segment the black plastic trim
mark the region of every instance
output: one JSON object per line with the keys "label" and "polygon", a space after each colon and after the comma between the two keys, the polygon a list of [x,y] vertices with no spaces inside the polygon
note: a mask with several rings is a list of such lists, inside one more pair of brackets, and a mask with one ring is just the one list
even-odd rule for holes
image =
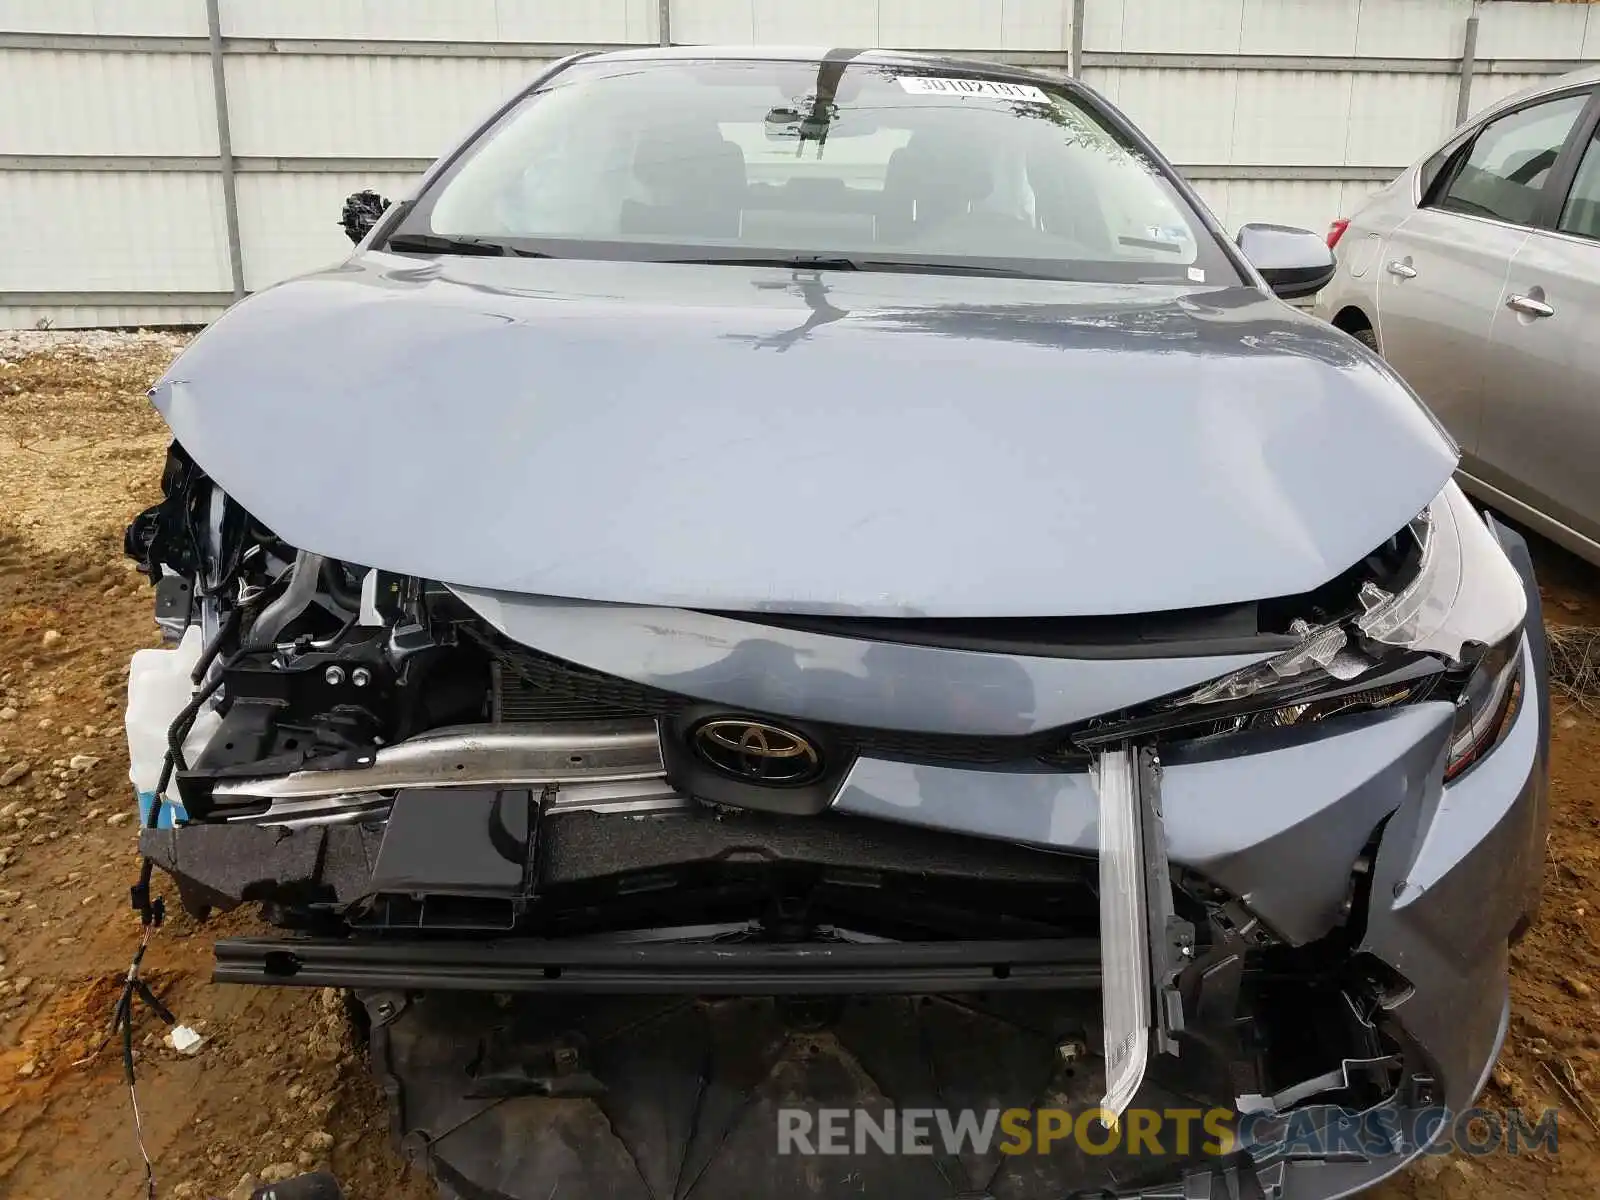
{"label": "black plastic trim", "polygon": [[214,982],[259,985],[596,994],[775,995],[792,994],[884,994],[1097,989],[1100,984],[1100,944],[1090,939],[870,943],[638,943],[592,940],[431,941],[242,938],[217,941]]}
{"label": "black plastic trim", "polygon": [[1118,660],[1165,657],[1195,657],[1274,652],[1292,648],[1300,641],[1296,636],[1259,631],[1257,603],[1248,603],[1124,616],[1060,618],[919,618],[845,617],[708,610],[711,615],[780,628],[857,640],[930,646],[981,653],[1026,655],[1032,657]]}
{"label": "black plastic trim", "polygon": [[[1241,700],[1208,704],[1175,705],[1170,701],[1157,701],[1124,718],[1090,726],[1069,738],[1072,745],[1092,751],[1119,741],[1156,734],[1170,734],[1237,717],[1250,716],[1301,703],[1329,700],[1369,691],[1387,689],[1414,682],[1419,691],[1404,702],[1414,703],[1429,697],[1433,680],[1443,672],[1437,659],[1416,653],[1389,666],[1379,666],[1352,680],[1342,682],[1323,676],[1297,687],[1270,688]],[[1229,737],[1244,737],[1259,731],[1242,731]],[[1313,728],[1313,722],[1298,729]]]}

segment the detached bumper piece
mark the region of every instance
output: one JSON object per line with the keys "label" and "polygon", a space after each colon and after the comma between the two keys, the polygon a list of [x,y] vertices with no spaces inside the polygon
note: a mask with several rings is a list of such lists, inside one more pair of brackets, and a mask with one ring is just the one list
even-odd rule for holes
{"label": "detached bumper piece", "polygon": [[223,939],[216,944],[215,981],[225,983],[537,993],[731,995],[813,995],[1098,989],[1100,982],[1098,942],[1070,940],[839,944],[701,943],[638,943],[573,939],[452,942],[267,939]]}

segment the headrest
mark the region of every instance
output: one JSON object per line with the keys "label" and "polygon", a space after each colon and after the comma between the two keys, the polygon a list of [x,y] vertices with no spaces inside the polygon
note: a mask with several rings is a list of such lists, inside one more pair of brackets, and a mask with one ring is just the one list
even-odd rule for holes
{"label": "headrest", "polygon": [[634,154],[632,170],[636,179],[650,189],[673,194],[695,193],[709,187],[743,186],[745,182],[745,161],[738,147],[724,138],[715,126],[673,126],[642,132]]}
{"label": "headrest", "polygon": [[936,196],[950,202],[963,204],[986,197],[993,189],[992,162],[982,146],[943,136],[935,139],[923,134],[913,138],[906,146],[894,152],[886,167],[884,188],[886,192],[903,192],[920,197]]}

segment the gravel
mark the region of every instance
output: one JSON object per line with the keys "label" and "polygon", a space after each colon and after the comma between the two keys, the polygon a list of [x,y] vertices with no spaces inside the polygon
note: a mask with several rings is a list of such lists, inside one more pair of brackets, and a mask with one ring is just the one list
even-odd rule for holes
{"label": "gravel", "polygon": [[174,353],[188,342],[190,335],[161,331],[139,330],[0,330],[0,359],[15,359],[29,354],[46,353],[70,349],[93,355],[125,350],[135,346],[165,349]]}

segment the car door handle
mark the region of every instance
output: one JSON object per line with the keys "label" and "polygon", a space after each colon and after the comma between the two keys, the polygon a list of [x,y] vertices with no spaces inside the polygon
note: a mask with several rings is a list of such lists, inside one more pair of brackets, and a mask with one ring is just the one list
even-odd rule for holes
{"label": "car door handle", "polygon": [[1552,306],[1531,296],[1520,294],[1513,294],[1506,300],[1506,306],[1516,311],[1533,317],[1540,318],[1553,316],[1555,311]]}
{"label": "car door handle", "polygon": [[1400,278],[1407,279],[1415,278],[1417,274],[1416,269],[1404,262],[1397,260],[1388,262],[1386,268],[1389,273]]}

